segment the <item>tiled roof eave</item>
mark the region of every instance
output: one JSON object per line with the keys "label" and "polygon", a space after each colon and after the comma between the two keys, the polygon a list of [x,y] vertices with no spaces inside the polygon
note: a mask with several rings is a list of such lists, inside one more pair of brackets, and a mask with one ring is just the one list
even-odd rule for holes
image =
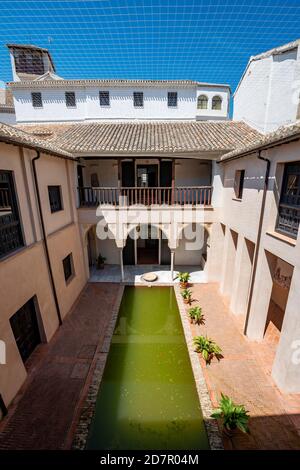
{"label": "tiled roof eave", "polygon": [[141,80],[95,79],[70,80],[66,79],[67,80],[46,80],[44,81],[30,80],[14,82],[9,82],[8,84],[10,88],[20,89],[37,88],[61,88],[70,86],[75,87],[103,86],[104,87],[126,87],[130,86],[141,87],[164,87],[169,88],[174,87],[178,88],[197,87],[215,87],[228,88],[230,91],[230,85],[226,84],[208,83],[189,80]]}
{"label": "tiled roof eave", "polygon": [[224,162],[250,155],[259,151],[266,150],[273,147],[294,141],[300,139],[300,122],[292,125],[283,126],[275,131],[269,133],[252,143],[252,144],[237,148],[226,153],[222,156],[220,161]]}

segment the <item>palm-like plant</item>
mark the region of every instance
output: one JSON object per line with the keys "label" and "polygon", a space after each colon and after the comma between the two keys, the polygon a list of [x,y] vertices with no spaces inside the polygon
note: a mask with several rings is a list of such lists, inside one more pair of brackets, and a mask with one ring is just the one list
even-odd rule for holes
{"label": "palm-like plant", "polygon": [[211,416],[216,419],[221,419],[223,424],[224,430],[230,432],[237,428],[245,433],[249,433],[248,423],[249,419],[248,411],[246,410],[244,405],[238,405],[233,402],[232,399],[225,395],[221,394],[221,398],[219,401],[219,408],[215,409]]}
{"label": "palm-like plant", "polygon": [[191,303],[191,299],[192,293],[190,289],[183,289],[181,292],[181,294],[185,303],[189,304]]}
{"label": "palm-like plant", "polygon": [[182,288],[186,288],[188,284],[188,282],[191,276],[190,277],[190,273],[186,272],[178,272],[177,276],[175,277],[179,279],[180,285]]}
{"label": "palm-like plant", "polygon": [[214,357],[219,361],[223,357],[222,354],[222,349],[212,340],[206,336],[196,336],[193,340],[195,347],[195,351],[201,354],[207,365],[209,365]]}
{"label": "palm-like plant", "polygon": [[195,307],[190,308],[188,313],[190,318],[191,323],[199,324],[205,324],[205,321],[204,316],[202,312],[202,310],[199,306],[195,306]]}

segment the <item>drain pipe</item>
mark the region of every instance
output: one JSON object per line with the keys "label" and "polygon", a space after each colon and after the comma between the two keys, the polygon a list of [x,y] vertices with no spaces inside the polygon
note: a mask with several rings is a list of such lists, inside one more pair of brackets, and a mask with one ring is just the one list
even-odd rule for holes
{"label": "drain pipe", "polygon": [[34,179],[35,186],[37,197],[38,207],[41,224],[42,233],[44,241],[44,244],[47,262],[50,275],[51,284],[56,308],[59,325],[62,325],[62,319],[56,291],[53,274],[50,258],[44,221],[41,202],[39,187],[38,182],[36,166],[36,162],[40,157],[40,152],[36,150],[37,156],[32,159],[32,164]]}
{"label": "drain pipe", "polygon": [[267,163],[266,168],[264,183],[264,190],[263,194],[260,214],[256,246],[253,263],[252,274],[251,282],[249,290],[249,298],[248,303],[245,324],[244,329],[244,333],[246,336],[247,331],[250,313],[252,303],[254,287],[255,282],[256,278],[257,265],[262,232],[262,228],[264,216],[266,200],[269,178],[271,161],[268,159],[261,156],[261,150],[259,150],[257,157],[260,161],[261,160]]}

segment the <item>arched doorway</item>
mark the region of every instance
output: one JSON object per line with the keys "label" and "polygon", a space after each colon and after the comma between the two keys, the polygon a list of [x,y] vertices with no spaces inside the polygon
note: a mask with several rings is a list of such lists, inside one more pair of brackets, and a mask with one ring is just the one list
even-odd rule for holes
{"label": "arched doorway", "polygon": [[168,245],[168,240],[163,231],[158,226],[147,224],[141,224],[132,229],[129,233],[127,237],[125,246],[123,250],[123,261],[124,265],[131,265],[135,264],[148,265],[169,265],[171,261],[171,256],[170,249]]}

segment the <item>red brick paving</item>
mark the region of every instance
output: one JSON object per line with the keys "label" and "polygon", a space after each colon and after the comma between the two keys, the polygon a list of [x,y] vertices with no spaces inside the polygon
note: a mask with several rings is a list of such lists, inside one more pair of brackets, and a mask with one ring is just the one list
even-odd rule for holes
{"label": "red brick paving", "polygon": [[224,358],[218,363],[215,359],[211,365],[206,367],[204,361],[199,357],[204,373],[213,405],[216,406],[221,392],[232,397],[234,401],[244,404],[250,413],[250,436],[237,432],[231,440],[224,437],[224,448],[229,449],[300,449],[300,394],[289,395],[281,393],[275,384],[271,376],[271,369],[276,348],[276,341],[267,339],[261,343],[251,341],[243,335],[244,318],[237,317],[230,313],[226,300],[218,293],[218,284],[197,284],[192,287],[194,299],[193,306],[198,305],[202,307],[206,322],[204,326],[191,326],[194,335],[206,334],[216,341],[222,349]]}
{"label": "red brick paving", "polygon": [[74,427],[74,418],[77,414],[77,409],[86,390],[85,386],[89,372],[93,366],[93,359],[96,349],[103,341],[106,328],[109,322],[114,302],[119,288],[118,284],[95,283],[87,285],[76,304],[52,340],[47,344],[39,346],[31,359],[28,378],[10,409],[8,416],[0,423],[0,449],[60,449],[69,448],[72,438],[70,434]]}

